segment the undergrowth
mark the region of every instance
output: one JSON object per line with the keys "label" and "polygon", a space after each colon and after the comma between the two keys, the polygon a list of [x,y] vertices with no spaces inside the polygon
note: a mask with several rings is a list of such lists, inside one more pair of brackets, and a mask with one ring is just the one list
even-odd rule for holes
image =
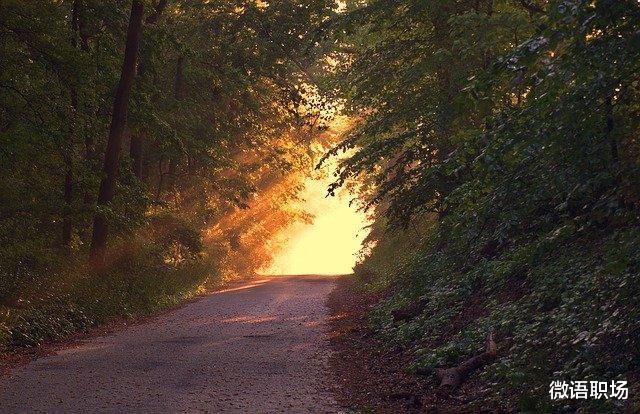
{"label": "undergrowth", "polygon": [[84,253],[75,255],[58,251],[43,251],[27,245],[17,246],[3,253],[0,272],[0,354],[10,352],[18,347],[37,346],[47,342],[62,340],[79,331],[84,331],[114,319],[146,315],[175,305],[187,298],[194,296],[207,285],[213,285],[220,282],[219,270],[212,255],[204,252],[196,238],[187,239],[183,230],[177,231],[178,237],[149,237],[149,234],[125,237],[119,239],[107,265],[97,270],[88,265]]}
{"label": "undergrowth", "polygon": [[[490,391],[490,398],[505,409],[515,409],[522,412],[638,412],[640,401],[637,381],[640,370],[640,306],[640,230],[636,227],[605,231],[569,225],[513,244],[496,256],[460,265],[450,249],[435,244],[427,224],[423,236],[406,230],[387,231],[356,269],[356,275],[366,288],[377,290],[393,284],[392,294],[377,305],[370,315],[371,324],[389,346],[399,346],[412,353],[414,362],[408,369],[430,372],[429,368],[455,366],[465,359],[482,352],[487,332],[493,332],[502,349],[498,361],[476,374]],[[630,400],[602,399],[551,401],[548,392],[552,380],[627,380]],[[408,321],[394,320],[392,312],[422,300],[426,304],[418,316]],[[434,376],[431,380],[434,388],[439,384]]]}

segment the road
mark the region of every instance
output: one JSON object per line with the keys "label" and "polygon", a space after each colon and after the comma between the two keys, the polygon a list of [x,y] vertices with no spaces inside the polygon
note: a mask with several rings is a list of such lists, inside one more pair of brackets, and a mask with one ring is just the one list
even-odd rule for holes
{"label": "road", "polygon": [[205,412],[254,413],[335,413],[341,411],[333,399],[327,373],[329,350],[323,331],[326,318],[325,301],[334,284],[334,278],[322,276],[290,276],[269,278],[207,295],[175,310],[107,336],[89,339],[78,345],[61,349],[57,354],[39,359],[13,369],[10,374],[0,379],[0,413],[201,413]]}

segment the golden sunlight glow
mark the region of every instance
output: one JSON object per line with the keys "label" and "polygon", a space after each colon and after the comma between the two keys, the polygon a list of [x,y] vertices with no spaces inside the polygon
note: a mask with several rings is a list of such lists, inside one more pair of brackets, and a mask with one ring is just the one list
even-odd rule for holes
{"label": "golden sunlight glow", "polygon": [[[358,210],[355,204],[350,206],[349,201],[354,197],[345,189],[336,190],[336,197],[326,197],[328,187],[334,180],[333,173],[336,169],[338,162],[334,157],[325,163],[320,171],[316,171],[304,181],[304,189],[293,209],[302,210],[311,216],[312,220],[295,220],[278,232],[268,243],[267,247],[274,255],[273,260],[269,266],[265,266],[259,273],[272,275],[317,274],[335,275],[351,273],[355,264],[363,242],[369,232],[370,221],[365,212]],[[312,145],[312,151],[317,154],[323,154],[343,138],[347,131],[351,129],[356,120],[343,116],[336,116],[331,122],[327,131],[317,137]]]}
{"label": "golden sunlight glow", "polygon": [[364,239],[368,233],[369,220],[364,212],[358,211],[355,205],[349,206],[350,195],[346,191],[336,192],[336,197],[325,197],[327,188],[333,179],[330,173],[335,167],[335,163],[328,163],[323,169],[323,174],[319,177],[309,179],[305,184],[305,189],[302,196],[301,207],[314,216],[312,223],[297,222],[292,224],[279,235],[281,247],[270,267],[260,272],[266,274],[344,274],[351,273]]}

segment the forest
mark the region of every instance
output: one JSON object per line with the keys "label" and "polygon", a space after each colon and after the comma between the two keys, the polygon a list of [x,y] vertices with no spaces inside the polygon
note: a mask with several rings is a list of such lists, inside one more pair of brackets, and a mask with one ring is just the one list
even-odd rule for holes
{"label": "forest", "polygon": [[[376,295],[365,321],[385,348],[404,354],[405,370],[439,392],[436,403],[465,412],[638,412],[640,402],[640,4],[631,0],[156,0],[4,0],[0,8],[0,354],[61,339],[116,318],[147,314],[165,309],[229,279],[255,274],[278,254],[268,240],[291,222],[311,219],[293,205],[312,170],[337,162],[327,196],[349,191],[354,204],[373,221],[354,270],[355,295]],[[549,399],[549,384],[557,380],[627,381],[629,398]],[[348,119],[350,127],[338,137],[325,133],[337,119]],[[462,391],[472,398],[455,398]]]}
{"label": "forest", "polygon": [[[215,285],[222,280],[256,270],[269,259],[268,252],[258,248],[275,229],[304,215],[287,207],[287,200],[297,197],[298,180],[295,173],[313,165],[309,142],[328,117],[328,102],[304,89],[313,89],[306,50],[333,7],[330,1],[290,2],[269,6],[243,1],[53,1],[39,2],[11,0],[0,5],[1,42],[0,81],[1,150],[0,175],[0,232],[3,247],[0,259],[1,344],[8,346],[38,344],[117,316],[150,312],[195,294],[202,284]],[[247,211],[250,202],[261,204]]]}

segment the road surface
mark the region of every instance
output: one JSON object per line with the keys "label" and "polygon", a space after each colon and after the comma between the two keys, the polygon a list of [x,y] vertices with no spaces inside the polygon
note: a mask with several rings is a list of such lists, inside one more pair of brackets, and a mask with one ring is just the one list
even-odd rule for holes
{"label": "road surface", "polygon": [[208,295],[147,322],[129,327],[109,336],[89,339],[79,345],[63,349],[55,355],[39,359],[13,369],[8,376],[0,378],[0,413],[201,413],[205,412],[216,413],[335,413],[340,411],[333,398],[327,375],[328,346],[323,331],[326,318],[325,300],[334,283],[333,277],[315,276],[292,276],[267,279]]}

